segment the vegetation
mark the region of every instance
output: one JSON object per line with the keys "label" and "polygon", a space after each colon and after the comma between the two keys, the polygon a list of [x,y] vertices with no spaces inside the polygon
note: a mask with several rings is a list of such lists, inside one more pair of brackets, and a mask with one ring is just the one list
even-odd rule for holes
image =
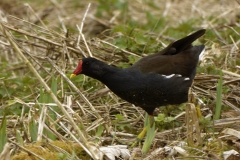
{"label": "vegetation", "polygon": [[[155,127],[158,131],[154,139],[147,137],[152,143],[149,152],[143,155],[140,148],[149,148],[142,144],[134,148],[113,148],[129,154],[132,159],[168,159],[168,155],[176,158],[201,159],[222,159],[225,151],[234,150],[240,153],[238,140],[240,133],[239,127],[240,109],[240,7],[239,1],[210,0],[206,4],[204,0],[188,1],[178,1],[150,0],[138,1],[116,0],[99,0],[79,1],[73,0],[57,1],[1,0],[2,13],[0,15],[0,108],[0,159],[10,157],[15,160],[28,159],[91,159],[97,159],[101,157],[99,149],[105,154],[104,149],[131,141],[144,128],[144,111],[120,99],[99,82],[93,79],[82,75],[70,80],[68,78],[82,57],[93,56],[110,64],[123,68],[130,66],[143,56],[157,52],[173,41],[201,28],[206,28],[208,32],[194,44],[206,44],[206,49],[198,68],[196,77],[192,89],[194,100],[189,100],[190,103],[179,106],[164,106],[156,110]],[[166,147],[178,153],[178,154],[169,155]],[[114,150],[111,150],[112,155],[116,155]],[[120,154],[123,159],[125,154]]]}

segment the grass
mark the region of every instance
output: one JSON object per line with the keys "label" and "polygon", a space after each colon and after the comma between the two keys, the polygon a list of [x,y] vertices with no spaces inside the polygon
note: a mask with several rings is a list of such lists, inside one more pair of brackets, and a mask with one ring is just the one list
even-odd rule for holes
{"label": "grass", "polygon": [[[129,2],[116,0],[100,1],[102,0],[84,1],[66,0],[55,3],[48,1],[18,1],[17,5],[4,0],[0,2],[1,6],[8,6],[9,10],[1,17],[0,58],[0,112],[1,126],[0,131],[1,137],[0,150],[2,151],[6,142],[15,146],[11,152],[12,159],[40,158],[47,159],[84,159],[97,158],[100,153],[98,149],[104,147],[109,148],[120,143],[110,135],[115,135],[122,141],[131,141],[144,126],[144,111],[120,99],[99,82],[88,77],[82,76],[69,80],[69,76],[75,68],[79,58],[91,55],[108,63],[119,67],[124,68],[136,62],[140,57],[157,52],[173,41],[201,28],[207,28],[207,33],[193,44],[206,44],[206,53],[199,65],[193,87],[194,97],[204,102],[200,106],[202,117],[196,118],[192,112],[184,104],[180,106],[161,107],[155,111],[159,114],[155,117],[158,130],[149,151],[145,154],[136,151],[142,146],[132,149],[114,148],[111,152],[123,150],[131,154],[132,159],[152,158],[150,159],[167,158],[163,150],[165,146],[180,153],[172,156],[176,158],[198,159],[200,157],[208,158],[212,156],[221,157],[224,152],[233,149],[239,151],[236,136],[228,136],[220,131],[229,128],[239,131],[239,109],[240,105],[239,74],[240,63],[239,50],[240,45],[239,36],[239,4],[235,1],[221,1],[210,0],[207,4],[202,0],[198,0],[191,3],[184,1],[133,1]],[[194,119],[194,123],[190,120],[185,122],[186,111],[190,113],[188,119]],[[200,134],[202,142],[193,140]],[[184,152],[179,151],[179,145]],[[91,1],[91,8],[87,7]],[[26,2],[30,6],[23,6]],[[192,144],[185,145],[186,141]],[[11,153],[6,148],[6,153]],[[1,21],[7,18],[7,22]],[[152,137],[148,137],[150,142]],[[194,134],[189,136],[190,132]]]}
{"label": "grass", "polygon": [[221,115],[221,112],[222,108],[221,110],[222,104],[222,73],[220,70],[220,79],[218,81],[217,88],[216,86],[217,92],[217,94],[216,101],[217,99],[216,104],[216,108],[214,116],[214,120],[215,120],[219,119]]}

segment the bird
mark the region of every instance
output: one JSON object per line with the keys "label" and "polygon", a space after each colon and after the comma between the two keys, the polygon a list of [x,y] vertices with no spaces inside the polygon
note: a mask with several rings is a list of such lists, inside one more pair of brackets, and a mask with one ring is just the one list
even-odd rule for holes
{"label": "bird", "polygon": [[108,87],[111,91],[124,100],[135,105],[140,107],[148,113],[148,115],[153,116],[155,108],[167,105],[178,105],[188,101],[188,91],[192,84],[196,73],[196,68],[199,61],[200,57],[203,52],[205,47],[203,44],[195,46],[191,45],[194,41],[205,34],[206,30],[205,29],[201,29],[187,36],[169,44],[166,48],[156,53],[144,57],[128,68],[119,68],[108,64],[92,57],[84,58],[79,61],[77,67],[71,75],[70,79],[80,74],[82,74],[91,77],[100,81]]}

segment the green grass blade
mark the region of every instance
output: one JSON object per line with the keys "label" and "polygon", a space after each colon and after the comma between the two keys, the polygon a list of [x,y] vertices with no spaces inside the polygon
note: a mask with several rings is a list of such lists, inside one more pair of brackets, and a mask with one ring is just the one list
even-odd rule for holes
{"label": "green grass blade", "polygon": [[148,113],[145,113],[144,123],[144,127],[146,127],[149,122],[149,118],[148,115],[149,117]]}
{"label": "green grass blade", "polygon": [[[104,126],[103,125],[99,125],[101,126],[98,126],[97,131],[95,135],[95,136],[100,138],[102,135],[104,130]],[[98,138],[97,141],[98,143]]]}
{"label": "green grass blade", "polygon": [[4,116],[1,124],[0,131],[0,153],[1,153],[3,149],[5,144],[6,144],[7,140],[6,129],[6,116]]}
{"label": "green grass blade", "polygon": [[16,138],[18,143],[22,145],[24,144],[24,141],[21,135],[19,130],[16,130]]}
{"label": "green grass blade", "polygon": [[[49,115],[53,121],[56,121],[57,117],[55,113],[54,112],[54,111],[59,113],[60,111],[58,107],[59,106],[52,106],[50,107],[54,110],[53,111],[51,110],[48,111]],[[51,89],[55,96],[56,95],[57,97],[57,87],[58,83],[54,75],[52,77],[51,85]],[[46,136],[52,140],[56,140],[56,137],[52,132],[45,130],[45,134],[48,135]],[[47,103],[54,103],[53,99],[49,96],[47,97],[49,97],[47,101]],[[47,123],[49,123],[48,121]]]}
{"label": "green grass blade", "polygon": [[[41,88],[40,92],[40,96],[39,101],[41,103],[54,103],[53,99],[46,93],[45,94]],[[60,112],[58,107],[56,106],[47,106],[52,108],[53,109],[51,110],[50,109],[49,109],[47,113],[48,113],[49,117],[51,117],[52,121],[56,121],[57,118],[55,113],[54,112],[55,111],[57,112],[59,113]],[[57,95],[57,84],[58,84],[56,79],[55,76],[52,76],[51,87],[52,92],[56,95]],[[44,134],[49,138],[52,140],[56,140],[56,136],[50,131],[48,130],[44,130]],[[49,120],[47,118],[45,122],[45,123],[50,126],[51,125]],[[55,110],[53,111],[51,111],[53,110]]]}
{"label": "green grass blade", "polygon": [[[150,123],[152,122],[148,121],[147,129],[147,133],[145,141],[143,146],[142,149],[143,154],[146,154],[149,150],[154,139],[156,134],[155,129],[155,122],[153,122],[153,124]],[[152,125],[152,127],[150,126]]]}
{"label": "green grass blade", "polygon": [[31,119],[29,123],[29,130],[32,142],[36,141],[37,139],[38,130],[38,126],[34,119]]}
{"label": "green grass blade", "polygon": [[215,120],[219,119],[221,114],[222,100],[222,71],[220,71],[220,79],[218,80],[217,89],[217,93],[216,104],[216,108],[214,116],[214,120]]}

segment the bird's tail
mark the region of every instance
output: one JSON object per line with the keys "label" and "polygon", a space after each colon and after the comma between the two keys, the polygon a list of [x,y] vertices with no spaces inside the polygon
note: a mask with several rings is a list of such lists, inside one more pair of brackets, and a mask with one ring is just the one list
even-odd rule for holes
{"label": "bird's tail", "polygon": [[167,52],[164,54],[175,54],[179,53],[184,50],[188,49],[192,47],[192,43],[197,39],[203,35],[204,35],[206,31],[205,29],[200,29],[202,30],[197,31],[194,33],[187,36],[172,43],[167,47],[169,49],[174,48],[175,50],[175,52]]}

